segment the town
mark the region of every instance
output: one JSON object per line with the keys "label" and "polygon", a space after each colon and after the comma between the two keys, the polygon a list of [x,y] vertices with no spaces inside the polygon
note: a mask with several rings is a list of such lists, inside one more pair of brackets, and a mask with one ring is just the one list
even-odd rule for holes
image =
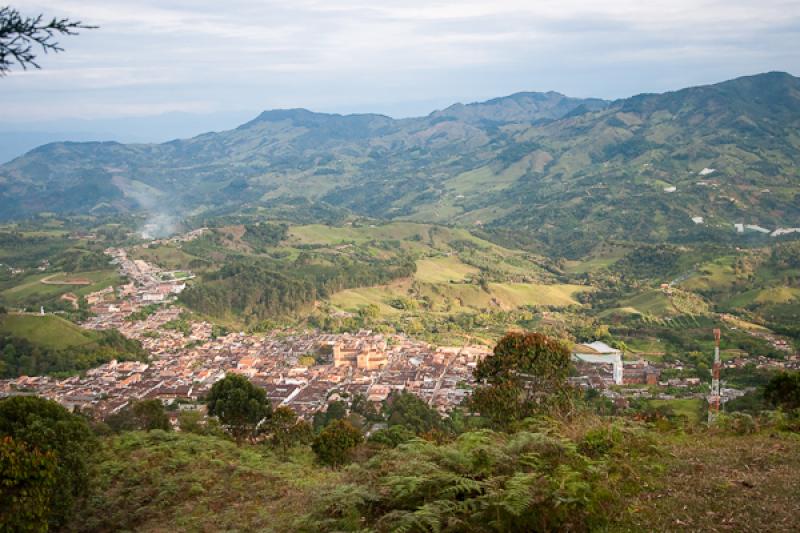
{"label": "town", "polygon": [[[361,396],[374,403],[384,402],[393,392],[405,391],[415,394],[444,415],[462,402],[472,389],[472,371],[479,361],[491,353],[491,348],[483,345],[437,347],[399,334],[385,335],[368,331],[340,334],[284,329],[262,334],[220,331],[207,321],[183,321],[184,310],[173,302],[193,276],[190,272],[168,272],[143,260],[130,258],[125,248],[110,248],[105,251],[128,282],[115,288],[108,287],[85,296],[93,315],[81,325],[90,330],[116,329],[125,336],[139,341],[150,356],[149,362],[114,360],[79,375],[61,379],[45,376],[26,376],[0,381],[0,396],[35,394],[55,400],[70,409],[79,409],[101,419],[120,411],[135,400],[154,399],[186,409],[202,409],[201,401],[214,383],[229,373],[240,373],[265,390],[273,405],[290,406],[300,417],[309,418],[335,400]],[[570,378],[573,385],[585,389],[596,389],[623,408],[635,397],[668,400],[676,398],[705,398],[704,384],[697,377],[659,379],[663,369],[683,370],[681,361],[657,364],[644,360],[623,360],[623,353],[601,342],[574,345],[571,353],[579,374]],[[797,355],[790,355],[786,361],[744,358],[725,362],[728,369],[754,362],[760,367],[794,368],[800,366]],[[745,389],[722,388],[722,402],[744,395]],[[783,348],[782,340],[769,339]]]}
{"label": "town", "polygon": [[[108,288],[86,296],[94,315],[81,325],[88,329],[116,329],[129,338],[138,340],[150,355],[150,362],[113,361],[88,371],[83,375],[60,380],[44,376],[19,378],[0,382],[0,395],[34,393],[54,400],[71,409],[78,408],[101,418],[117,412],[135,400],[158,399],[166,403],[176,402],[188,408],[205,395],[214,383],[228,373],[240,373],[265,389],[273,404],[290,406],[300,416],[311,416],[333,399],[361,394],[371,402],[382,402],[393,391],[409,391],[444,413],[461,402],[468,393],[472,370],[479,360],[491,352],[486,346],[437,347],[399,335],[385,336],[368,331],[336,335],[305,331],[281,330],[266,334],[227,333],[216,337],[212,323],[191,321],[188,333],[163,327],[179,319],[183,310],[171,302],[181,292],[191,274],[176,276],[144,261],[131,259],[123,249],[108,249],[108,253],[129,282],[115,289]],[[147,316],[140,320],[129,320],[132,314],[144,312]]]}

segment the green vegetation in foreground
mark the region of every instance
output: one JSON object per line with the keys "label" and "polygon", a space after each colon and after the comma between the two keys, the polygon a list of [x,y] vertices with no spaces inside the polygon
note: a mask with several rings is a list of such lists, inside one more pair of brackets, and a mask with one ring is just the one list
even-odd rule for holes
{"label": "green vegetation in foreground", "polygon": [[[415,479],[433,491],[480,488],[480,478],[496,482],[500,477],[483,477],[500,466],[518,468],[506,455],[548,447],[542,461],[582,457],[573,447],[588,451],[587,443],[600,444],[615,430],[604,421],[589,418],[566,425],[546,426],[547,432],[525,432],[508,436],[490,433],[467,433],[455,443],[444,445],[420,441],[378,454],[363,465],[341,471],[318,466],[308,446],[292,448],[286,458],[260,445],[238,445],[224,438],[181,433],[136,432],[105,438],[92,468],[92,494],[71,527],[78,531],[117,530],[157,531],[174,530],[352,531],[365,526],[361,519],[368,506],[380,503],[403,513],[391,518],[412,520],[403,506],[411,505],[415,496],[411,485],[403,492],[403,480]],[[794,504],[799,496],[796,480],[800,474],[800,441],[791,435],[762,433],[742,436],[702,431],[683,436],[635,426],[618,430],[624,434],[604,452],[592,451],[620,469],[615,474],[586,487],[590,501],[613,496],[614,478],[623,473],[629,484],[624,502],[596,509],[595,519],[602,519],[614,531],[677,530],[692,526],[705,531],[721,523],[747,524],[749,531],[768,531],[777,523],[785,530],[798,526]],[[551,520],[560,513],[549,506],[547,494],[566,496],[569,490],[582,490],[582,481],[573,477],[561,491],[548,487],[536,476],[540,501],[536,519]],[[580,520],[586,511],[573,511],[578,504],[572,503],[570,520]],[[488,520],[475,531],[498,531]],[[431,492],[429,513],[436,513],[435,492]],[[525,480],[522,468],[513,483]],[[534,514],[523,504],[520,512]],[[423,531],[422,523],[409,531]]]}
{"label": "green vegetation in foreground", "polygon": [[[265,395],[241,376],[227,377],[213,393],[210,406],[221,418],[202,421],[196,412],[180,413],[181,433],[170,431],[163,406],[156,400],[138,402],[113,420],[114,435],[106,424],[94,424],[101,445],[97,446],[85,420],[50,401],[26,396],[0,400],[0,466],[7,482],[0,486],[0,495],[13,506],[0,508],[0,525],[15,531],[22,524],[40,531],[47,523],[68,531],[129,530],[393,531],[428,532],[552,531],[713,529],[719,523],[742,524],[749,531],[798,528],[795,502],[800,493],[796,480],[800,474],[800,376],[784,373],[760,388],[770,410],[754,415],[739,413],[721,415],[714,426],[699,425],[663,409],[598,416],[603,398],[578,397],[565,383],[570,353],[560,342],[539,334],[515,334],[506,336],[475,371],[475,379],[487,378],[468,410],[480,409],[482,417],[457,409],[444,419],[413,394],[395,395],[378,410],[359,397],[330,403],[309,446],[310,427],[285,408],[265,412]],[[364,440],[362,430],[376,420],[388,425]]]}

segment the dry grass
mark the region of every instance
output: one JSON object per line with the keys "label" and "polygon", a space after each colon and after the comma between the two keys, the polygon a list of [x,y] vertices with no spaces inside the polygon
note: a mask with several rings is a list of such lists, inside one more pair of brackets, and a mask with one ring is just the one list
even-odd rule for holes
{"label": "dry grass", "polygon": [[621,531],[796,531],[800,528],[800,435],[763,433],[758,435],[742,436],[719,435],[704,433],[679,438],[668,447],[671,456],[667,461],[667,468],[657,489],[642,493],[632,504],[630,521],[618,526]]}

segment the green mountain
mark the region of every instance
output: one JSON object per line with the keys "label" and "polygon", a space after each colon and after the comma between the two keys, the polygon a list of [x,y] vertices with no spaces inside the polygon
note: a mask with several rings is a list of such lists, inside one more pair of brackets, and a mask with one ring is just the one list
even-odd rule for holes
{"label": "green mountain", "polygon": [[800,226],[800,197],[798,191],[800,145],[800,79],[784,73],[769,73],[662,94],[647,94],[611,102],[575,99],[554,93],[521,93],[476,104],[455,105],[424,117],[396,120],[382,115],[340,115],[315,113],[301,109],[269,111],[235,129],[157,145],[105,143],[56,143],[42,146],[0,168],[0,213],[7,219],[44,211],[89,212],[140,210],[181,215],[261,208],[280,210],[290,205],[333,207],[380,218],[479,225],[498,232],[509,228],[539,242],[563,246],[573,255],[596,241],[597,235],[647,241],[695,241],[715,237],[735,239],[734,223],[754,224],[770,229]]}

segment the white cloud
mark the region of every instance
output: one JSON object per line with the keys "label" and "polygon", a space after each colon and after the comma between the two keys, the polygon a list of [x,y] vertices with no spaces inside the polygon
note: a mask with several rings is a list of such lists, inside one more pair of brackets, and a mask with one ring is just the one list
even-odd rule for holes
{"label": "white cloud", "polygon": [[633,92],[678,88],[680,83],[707,81],[710,73],[729,76],[773,68],[800,71],[800,55],[796,45],[800,20],[800,0],[604,0],[444,0],[266,0],[29,0],[24,11],[79,18],[102,28],[61,40],[68,52],[43,58],[44,72],[16,73],[0,81],[0,97],[19,106],[35,106],[36,96],[58,94],[65,103],[56,113],[96,112],[100,103],[121,108],[145,94],[149,100],[179,106],[183,100],[209,102],[214,109],[226,109],[232,99],[247,107],[262,108],[277,100],[312,107],[357,108],[363,102],[471,98],[497,95],[524,89],[553,89],[585,95],[624,96]]}

